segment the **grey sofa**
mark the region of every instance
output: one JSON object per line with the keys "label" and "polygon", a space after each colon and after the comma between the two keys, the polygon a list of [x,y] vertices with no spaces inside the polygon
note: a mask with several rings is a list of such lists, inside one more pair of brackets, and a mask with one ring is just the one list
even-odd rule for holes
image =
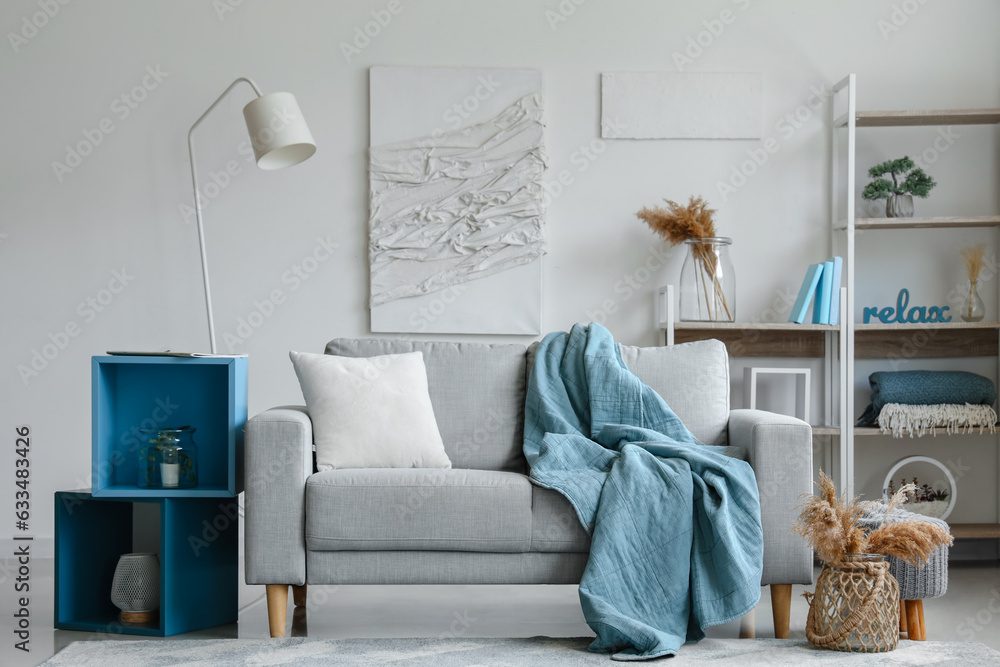
{"label": "grey sofa", "polygon": [[[522,346],[338,339],[327,344],[326,353],[357,358],[421,350],[426,364],[430,396],[452,469],[347,469],[316,472],[313,467],[311,422],[304,407],[281,407],[258,414],[247,422],[245,444],[245,535],[246,583],[266,585],[271,636],[284,636],[289,585],[293,588],[296,607],[305,604],[307,584],[578,584],[588,558],[589,539],[568,502],[558,493],[531,484],[522,451],[523,413],[527,376],[534,350]],[[744,457],[753,467],[759,487],[765,543],[762,585],[771,585],[777,636],[787,636],[791,585],[812,583],[812,553],[804,541],[790,532],[799,495],[812,489],[812,446],[810,425],[797,419],[759,411],[729,410],[729,366],[725,346],[716,340],[654,348],[621,347],[622,358],[632,371],[661,395],[702,443],[728,446],[727,454]]]}

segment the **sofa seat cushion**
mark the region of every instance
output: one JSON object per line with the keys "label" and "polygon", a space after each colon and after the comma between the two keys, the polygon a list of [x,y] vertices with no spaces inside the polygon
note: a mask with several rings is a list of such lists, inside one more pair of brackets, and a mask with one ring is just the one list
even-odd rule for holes
{"label": "sofa seat cushion", "polygon": [[351,551],[416,550],[520,553],[529,551],[532,534],[532,486],[527,477],[517,473],[464,469],[344,469],[318,472],[309,477],[306,484],[306,548],[313,551]]}
{"label": "sofa seat cushion", "polygon": [[532,516],[531,551],[547,553],[588,553],[590,549],[590,537],[582,526],[576,513],[569,501],[559,492],[539,486],[532,485]]}

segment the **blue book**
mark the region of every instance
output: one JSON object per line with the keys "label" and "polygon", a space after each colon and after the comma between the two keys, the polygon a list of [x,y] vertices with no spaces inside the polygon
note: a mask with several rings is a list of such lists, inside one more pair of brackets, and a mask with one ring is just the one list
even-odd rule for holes
{"label": "blue book", "polygon": [[843,261],[841,257],[833,257],[833,277],[831,285],[831,298],[829,324],[834,325],[839,324],[840,304],[840,292]]}
{"label": "blue book", "polygon": [[810,265],[808,268],[797,298],[788,321],[802,324],[805,320],[806,314],[813,299],[823,268],[823,263]]}
{"label": "blue book", "polygon": [[813,324],[830,324],[831,295],[831,287],[833,280],[834,264],[831,259],[823,263],[823,268],[816,292],[813,319]]}

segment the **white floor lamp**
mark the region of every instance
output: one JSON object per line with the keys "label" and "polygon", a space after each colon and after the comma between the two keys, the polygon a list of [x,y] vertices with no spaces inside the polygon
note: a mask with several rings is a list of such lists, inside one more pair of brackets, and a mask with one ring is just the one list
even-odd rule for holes
{"label": "white floor lamp", "polygon": [[252,87],[258,97],[244,107],[243,112],[258,167],[265,170],[274,170],[297,164],[311,157],[316,151],[314,140],[293,95],[285,92],[263,94],[258,86],[250,79],[241,77],[235,80],[195,122],[188,133],[188,146],[200,246],[203,277],[211,350],[214,355],[217,350],[212,306],[209,285],[209,278],[200,198],[198,188],[193,141],[193,132],[206,117],[237,84],[244,82]]}

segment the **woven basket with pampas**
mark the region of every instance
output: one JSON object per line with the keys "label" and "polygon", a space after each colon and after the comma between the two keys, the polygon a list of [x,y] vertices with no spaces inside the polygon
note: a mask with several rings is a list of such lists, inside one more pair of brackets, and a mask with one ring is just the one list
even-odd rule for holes
{"label": "woven basket with pampas", "polygon": [[[936,525],[914,521],[891,523],[887,521],[866,533],[862,520],[871,504],[843,494],[838,498],[833,481],[821,471],[818,495],[808,496],[801,506],[801,513],[794,530],[810,542],[824,564],[814,594],[806,594],[810,604],[806,628],[807,639],[816,646],[840,651],[881,652],[894,650],[898,644],[899,626],[899,586],[889,572],[888,556],[893,556],[916,566],[927,561],[938,547],[953,542],[947,530]],[[911,484],[903,487],[893,496],[885,514],[886,518],[916,487]]]}

